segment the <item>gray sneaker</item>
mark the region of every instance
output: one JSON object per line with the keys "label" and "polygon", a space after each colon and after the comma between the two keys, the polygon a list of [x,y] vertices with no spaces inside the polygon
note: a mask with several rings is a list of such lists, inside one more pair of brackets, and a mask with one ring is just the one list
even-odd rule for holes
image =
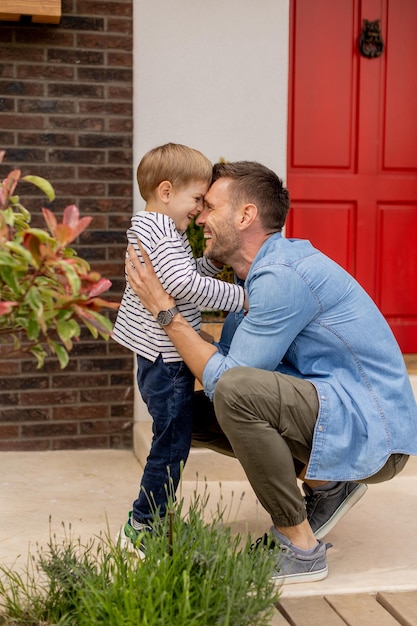
{"label": "gray sneaker", "polygon": [[328,569],[326,557],[326,550],[333,544],[325,544],[319,540],[316,550],[310,555],[302,555],[294,551],[293,546],[289,540],[281,534],[280,540],[272,538],[275,530],[271,527],[271,535],[266,534],[257,540],[251,549],[268,549],[272,555],[276,552],[277,558],[273,573],[271,578],[277,586],[284,584],[300,583],[318,581],[327,577],[328,573]]}
{"label": "gray sneaker", "polygon": [[365,493],[367,489],[367,485],[362,483],[348,482],[340,482],[333,489],[325,490],[321,490],[317,489],[313,491],[306,483],[302,484],[305,495],[305,500],[307,512],[307,517],[314,534],[317,539],[323,539],[352,507],[354,506]]}

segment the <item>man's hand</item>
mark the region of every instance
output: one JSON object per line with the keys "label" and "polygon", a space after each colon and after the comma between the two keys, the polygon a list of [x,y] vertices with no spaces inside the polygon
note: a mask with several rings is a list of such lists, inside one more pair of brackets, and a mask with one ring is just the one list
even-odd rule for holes
{"label": "man's hand", "polygon": [[138,244],[142,257],[143,261],[140,260],[133,246],[128,245],[128,258],[126,258],[125,265],[129,283],[132,289],[136,294],[145,308],[146,308],[156,317],[159,311],[168,309],[175,305],[175,300],[166,293],[154,270],[148,255],[138,239]]}

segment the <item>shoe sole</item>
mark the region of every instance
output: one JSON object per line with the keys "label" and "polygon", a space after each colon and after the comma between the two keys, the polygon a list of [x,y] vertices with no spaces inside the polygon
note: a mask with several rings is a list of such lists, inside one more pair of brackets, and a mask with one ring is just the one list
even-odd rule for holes
{"label": "shoe sole", "polygon": [[314,534],[317,539],[323,539],[345,515],[364,495],[368,488],[366,484],[362,483],[358,483],[358,484],[336,510],[326,523],[316,530]]}
{"label": "shoe sole", "polygon": [[273,580],[277,588],[283,585],[299,583],[303,583],[319,581],[325,579],[328,574],[328,567],[326,564],[326,567],[322,569],[316,571],[310,572],[289,574],[282,576],[272,577],[272,581]]}

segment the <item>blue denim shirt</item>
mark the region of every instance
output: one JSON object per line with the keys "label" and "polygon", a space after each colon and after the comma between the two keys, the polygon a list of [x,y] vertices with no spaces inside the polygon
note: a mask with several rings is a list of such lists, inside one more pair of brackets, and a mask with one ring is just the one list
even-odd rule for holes
{"label": "blue denim shirt", "polygon": [[316,387],[320,406],[306,478],[312,479],[356,480],[365,478],[377,472],[385,463],[391,453],[417,454],[417,407],[402,355],[390,328],[372,300],[351,275],[305,240],[287,239],[276,233],[263,244],[252,264],[245,283],[251,308],[245,317],[242,313],[228,314],[217,353],[210,358],[204,370],[203,383],[206,394],[212,399],[216,383],[224,371],[235,366],[247,366],[289,374],[309,380]]}

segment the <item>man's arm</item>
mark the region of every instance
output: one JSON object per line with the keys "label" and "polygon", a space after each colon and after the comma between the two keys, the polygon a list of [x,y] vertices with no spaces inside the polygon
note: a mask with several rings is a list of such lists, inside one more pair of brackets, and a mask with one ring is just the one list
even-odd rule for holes
{"label": "man's arm", "polygon": [[[138,296],[144,306],[156,317],[159,311],[169,309],[175,305],[175,300],[166,293],[154,271],[152,264],[146,252],[138,240],[138,244],[144,262],[139,259],[132,245],[128,246],[129,258],[126,259],[126,270],[130,286]],[[186,364],[200,382],[202,382],[203,371],[208,361],[217,350],[213,344],[208,343],[196,333],[180,314],[177,314],[169,325],[163,328]]]}

